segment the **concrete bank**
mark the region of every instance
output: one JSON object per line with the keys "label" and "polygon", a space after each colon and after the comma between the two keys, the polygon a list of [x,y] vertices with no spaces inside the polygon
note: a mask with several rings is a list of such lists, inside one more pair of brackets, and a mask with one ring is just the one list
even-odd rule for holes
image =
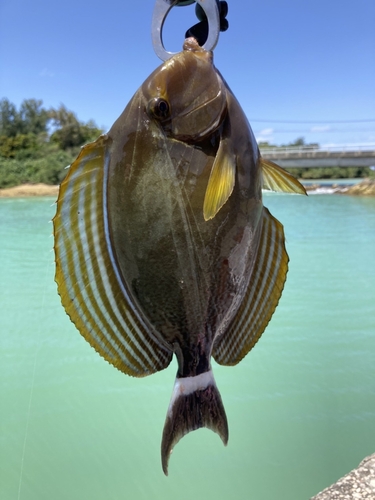
{"label": "concrete bank", "polygon": [[310,499],[311,500],[375,500],[375,454],[374,454],[367,457],[360,463],[358,467],[337,481],[337,482]]}

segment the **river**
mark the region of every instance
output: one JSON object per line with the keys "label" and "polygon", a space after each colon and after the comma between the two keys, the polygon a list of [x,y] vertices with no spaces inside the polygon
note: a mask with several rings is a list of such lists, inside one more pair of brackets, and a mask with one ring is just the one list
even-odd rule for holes
{"label": "river", "polygon": [[263,202],[284,225],[290,262],[287,284],[275,315],[254,350],[236,367],[213,366],[228,417],[230,434],[227,449],[213,432],[203,429],[189,434],[176,447],[171,458],[168,479],[163,475],[160,464],[160,438],[176,370],[175,360],[165,371],[143,379],[129,378],[102,360],[75,329],[61,307],[54,280],[54,262],[51,218],[56,208],[51,198],[0,199],[0,499],[5,500],[185,500],[211,498],[218,500],[305,500],[343,476],[375,449],[375,198],[328,195],[301,196],[266,194]]}

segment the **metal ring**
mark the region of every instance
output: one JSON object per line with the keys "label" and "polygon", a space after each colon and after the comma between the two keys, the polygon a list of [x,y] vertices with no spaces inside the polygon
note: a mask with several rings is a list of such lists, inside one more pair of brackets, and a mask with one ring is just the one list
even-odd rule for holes
{"label": "metal ring", "polygon": [[[155,53],[161,60],[165,61],[175,55],[175,53],[167,51],[163,45],[162,36],[162,29],[167,16],[172,7],[176,5],[176,0],[156,0],[152,21],[152,41]],[[220,30],[220,19],[218,6],[216,0],[195,0],[203,9],[207,17],[209,29],[208,37],[203,47],[204,50],[211,51],[215,48],[218,42]]]}

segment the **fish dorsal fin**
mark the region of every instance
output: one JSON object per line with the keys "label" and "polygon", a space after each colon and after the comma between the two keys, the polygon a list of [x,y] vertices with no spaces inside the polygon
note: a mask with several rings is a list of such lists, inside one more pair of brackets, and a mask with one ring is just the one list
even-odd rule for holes
{"label": "fish dorsal fin", "polygon": [[263,207],[262,230],[257,255],[248,287],[242,303],[230,325],[229,329],[215,341],[213,348],[213,357],[221,365],[236,365],[252,349],[262,334],[270,320],[278,304],[284,285],[288,268],[288,256],[285,249],[283,226],[271,215],[267,209]]}
{"label": "fish dorsal fin", "polygon": [[108,170],[111,140],[103,134],[98,140],[83,147],[79,155],[70,167],[68,174],[60,188],[54,225],[56,272],[55,278],[62,303],[69,317],[86,340],[109,362],[122,371],[133,376],[144,376],[165,368],[170,362],[172,355],[151,336],[138,311],[130,299],[122,280],[111,246],[108,227],[106,195],[106,177]]}
{"label": "fish dorsal fin", "polygon": [[230,196],[233,190],[235,182],[236,166],[236,159],[233,150],[229,132],[230,128],[228,116],[225,121],[224,129],[221,136],[219,146],[211,171],[205,195],[203,209],[203,213],[205,221],[212,220],[226,202]]}
{"label": "fish dorsal fin", "polygon": [[260,159],[260,164],[262,168],[263,180],[263,187],[270,190],[280,192],[303,194],[307,194],[305,189],[301,183],[294,177],[272,161],[264,159],[262,156]]}

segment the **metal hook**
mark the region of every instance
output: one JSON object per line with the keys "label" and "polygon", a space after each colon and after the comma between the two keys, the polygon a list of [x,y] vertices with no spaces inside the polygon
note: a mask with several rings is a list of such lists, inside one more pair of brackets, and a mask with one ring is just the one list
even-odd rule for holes
{"label": "metal hook", "polygon": [[[194,3],[194,0],[185,0],[177,2],[176,0],[156,0],[152,21],[152,41],[155,53],[161,60],[165,61],[174,55],[175,53],[167,51],[163,45],[162,36],[162,31],[165,20],[172,7],[176,5],[188,5]],[[208,38],[202,48],[208,51],[212,51],[216,46],[218,42],[220,30],[220,18],[218,6],[216,0],[195,0],[201,7],[204,11],[207,17],[209,29],[208,34]]]}

